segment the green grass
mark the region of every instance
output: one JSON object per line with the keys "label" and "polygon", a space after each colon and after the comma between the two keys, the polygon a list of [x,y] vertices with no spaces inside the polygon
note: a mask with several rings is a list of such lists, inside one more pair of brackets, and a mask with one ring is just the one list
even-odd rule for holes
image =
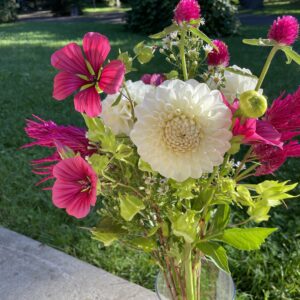
{"label": "green grass", "polygon": [[130,10],[130,8],[123,7],[119,8],[115,7],[95,7],[97,8],[91,7],[87,7],[83,9],[83,14],[87,16],[93,16],[101,14],[113,13],[122,12],[126,12]]}
{"label": "green grass", "polygon": [[[38,180],[37,176],[31,174],[29,163],[31,159],[42,157],[49,153],[43,149],[34,149],[20,150],[20,147],[28,141],[23,131],[24,119],[36,114],[47,120],[51,119],[60,124],[82,125],[81,117],[74,111],[72,99],[60,102],[54,101],[51,96],[52,92],[52,81],[56,72],[50,65],[50,56],[55,50],[71,41],[79,42],[86,31],[97,31],[109,36],[112,46],[112,57],[116,56],[118,48],[124,50],[131,49],[138,41],[146,39],[143,35],[132,34],[119,25],[80,22],[52,23],[35,22],[0,25],[0,54],[2,58],[0,72],[1,99],[0,122],[1,127],[0,136],[1,169],[0,176],[0,224],[68,253],[149,288],[153,288],[156,269],[147,256],[141,253],[134,253],[117,244],[111,248],[106,249],[94,241],[91,241],[87,232],[78,227],[94,225],[95,211],[84,220],[79,221],[66,215],[62,210],[57,209],[52,205],[50,192],[40,190],[35,184]],[[291,200],[288,208],[275,209],[272,220],[263,225],[276,226],[279,222],[280,232],[274,234],[264,247],[262,252],[246,253],[230,250],[233,275],[239,291],[239,300],[250,299],[296,299],[300,298],[299,277],[299,268],[300,246],[296,239],[299,235],[299,217],[300,210],[296,200]],[[283,54],[279,54],[276,58],[264,88],[271,100],[283,91],[294,91],[299,84],[300,71],[297,65],[286,66]],[[242,36],[225,39],[229,44],[233,64],[248,67],[258,74],[262,67],[262,62],[268,54],[268,49],[244,46],[241,42]],[[279,174],[281,178],[289,178],[294,181],[299,181],[300,162],[295,160],[285,165]],[[133,79],[139,78],[142,73],[166,71],[168,70],[163,60],[158,58],[148,65],[142,66],[140,72],[134,74]],[[265,36],[267,27],[248,27],[241,30],[244,37]]]}
{"label": "green grass", "polygon": [[242,10],[239,12],[244,13],[250,13],[254,15],[291,15],[300,16],[300,2],[299,0],[297,1],[287,1],[271,2],[263,4],[265,5],[263,9],[259,10]]}

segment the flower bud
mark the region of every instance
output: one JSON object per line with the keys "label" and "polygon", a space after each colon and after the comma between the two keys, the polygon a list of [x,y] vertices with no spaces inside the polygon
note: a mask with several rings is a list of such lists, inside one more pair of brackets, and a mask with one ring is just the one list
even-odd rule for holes
{"label": "flower bud", "polygon": [[267,109],[267,101],[265,97],[257,92],[258,91],[251,90],[245,92],[241,94],[239,104],[239,108],[242,115],[248,118],[258,118],[265,114],[265,113]]}

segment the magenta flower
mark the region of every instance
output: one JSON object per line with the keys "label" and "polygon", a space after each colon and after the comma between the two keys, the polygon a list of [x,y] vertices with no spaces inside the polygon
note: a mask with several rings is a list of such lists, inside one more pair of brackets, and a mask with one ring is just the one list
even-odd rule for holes
{"label": "magenta flower", "polygon": [[195,20],[200,19],[201,15],[200,14],[200,7],[197,0],[180,0],[176,7],[174,11],[174,20],[179,24],[180,24],[185,21],[186,22],[190,22],[191,20]]}
{"label": "magenta flower", "polygon": [[142,81],[146,84],[151,85],[158,86],[164,82],[167,79],[165,75],[163,74],[159,74],[153,73],[155,74],[144,74],[141,78]]}
{"label": "magenta flower", "polygon": [[226,67],[229,65],[230,57],[228,49],[228,46],[223,42],[219,40],[214,40],[213,43],[218,49],[218,51],[215,49],[214,49],[209,53],[207,57],[207,61],[208,65],[213,66],[221,66]]}
{"label": "magenta flower", "polygon": [[269,30],[268,34],[268,38],[274,40],[278,43],[284,45],[292,45],[298,37],[299,31],[299,25],[298,21],[295,17],[291,16],[281,16],[283,17],[278,17],[273,23]]}
{"label": "magenta flower", "polygon": [[272,105],[268,110],[263,121],[268,123],[276,129],[281,135],[281,141],[283,144],[282,148],[275,147],[268,145],[256,145],[254,148],[254,152],[262,165],[256,171],[256,176],[272,173],[278,169],[285,161],[288,157],[300,157],[300,146],[299,142],[291,139],[300,135],[300,86],[294,94],[289,94],[284,98],[281,96],[275,100]]}
{"label": "magenta flower", "polygon": [[39,184],[53,178],[53,170],[54,164],[61,160],[58,149],[56,148],[62,148],[67,147],[84,157],[92,155],[95,151],[94,149],[90,149],[88,140],[86,137],[86,130],[72,126],[60,126],[52,121],[45,121],[37,116],[33,116],[39,121],[28,120],[25,129],[26,134],[31,138],[35,140],[34,141],[23,146],[22,148],[26,148],[35,146],[39,146],[49,148],[55,148],[55,152],[50,156],[32,161],[32,165],[34,166],[33,173],[40,175],[44,175],[47,176],[37,183]]}
{"label": "magenta flower", "polygon": [[83,218],[90,212],[90,206],[94,206],[96,202],[97,184],[97,176],[92,168],[84,159],[79,156],[75,156],[77,157],[62,160],[58,164],[54,166],[53,174],[56,180],[52,189],[52,200],[54,205],[59,208],[64,208],[68,214],[77,218]]}
{"label": "magenta flower", "polygon": [[272,125],[267,122],[251,118],[247,119],[243,122],[238,118],[235,122],[233,129],[233,136],[243,136],[242,143],[255,145],[256,144],[266,144],[275,146],[282,147],[281,135]]}
{"label": "magenta flower", "polygon": [[114,94],[118,92],[123,82],[125,71],[125,65],[119,60],[113,60],[103,67],[103,64],[107,57],[110,50],[109,40],[104,36],[98,33],[90,32],[83,37],[83,49],[85,56],[84,58],[80,47],[75,43],[71,43],[54,53],[51,58],[51,65],[61,71],[54,77],[54,84],[53,97],[57,100],[63,100],[78,90],[80,91],[75,95],[74,102],[75,108],[78,112],[85,113],[90,117],[97,117],[101,112],[101,103],[99,93],[103,91],[108,94]]}
{"label": "magenta flower", "polygon": [[281,167],[287,158],[294,157],[300,157],[300,145],[298,141],[291,141],[284,145],[282,149],[271,145],[262,145],[262,144],[253,146],[254,152],[258,159],[261,164],[256,170],[255,176],[265,175],[273,173]]}

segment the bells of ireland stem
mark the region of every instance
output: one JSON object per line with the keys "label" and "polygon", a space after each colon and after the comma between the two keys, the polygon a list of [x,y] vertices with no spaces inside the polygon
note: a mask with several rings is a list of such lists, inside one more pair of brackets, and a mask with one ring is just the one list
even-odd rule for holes
{"label": "bells of ireland stem", "polygon": [[264,115],[267,109],[267,101],[265,97],[256,91],[252,90],[244,92],[240,95],[239,108],[242,115],[248,118],[258,118]]}

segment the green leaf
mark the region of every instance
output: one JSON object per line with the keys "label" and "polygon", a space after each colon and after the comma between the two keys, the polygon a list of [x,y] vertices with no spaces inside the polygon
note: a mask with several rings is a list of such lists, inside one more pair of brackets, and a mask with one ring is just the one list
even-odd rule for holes
{"label": "green leaf", "polygon": [[148,36],[153,39],[160,39],[165,37],[169,34],[173,32],[178,30],[179,28],[177,24],[173,24],[167,27],[161,32]]}
{"label": "green leaf", "polygon": [[225,230],[222,236],[218,237],[218,240],[222,241],[240,250],[255,250],[259,249],[261,245],[270,234],[277,230],[277,228],[260,228],[237,228],[229,229]]}
{"label": "green leaf", "polygon": [[156,233],[160,227],[160,226],[157,225],[157,226],[151,228],[148,232],[147,237],[150,237],[154,235],[155,233],[156,235]]}
{"label": "green leaf", "polygon": [[236,190],[237,190],[238,195],[237,200],[241,205],[248,206],[254,206],[254,203],[252,199],[251,195],[249,191],[246,187],[242,185],[238,185]]}
{"label": "green leaf", "polygon": [[150,238],[141,237],[131,240],[130,243],[131,245],[140,249],[147,253],[148,253],[156,249],[157,247],[157,246],[156,242],[152,239]]}
{"label": "green leaf", "polygon": [[124,64],[126,68],[126,73],[128,73],[133,70],[132,67],[133,62],[133,58],[130,56],[129,56],[128,52],[124,52],[119,54],[118,59],[122,61]]}
{"label": "green leaf", "polygon": [[197,36],[211,46],[218,51],[218,48],[217,47],[208,36],[197,28],[193,27],[191,27],[189,28],[190,32],[191,32],[196,36]]}
{"label": "green leaf", "polygon": [[121,195],[119,196],[120,200],[120,212],[122,217],[127,221],[131,221],[136,214],[142,210],[145,209],[145,206],[142,200],[133,195],[127,194],[125,195]]}
{"label": "green leaf", "polygon": [[122,227],[114,222],[113,220],[107,217],[101,219],[100,223],[95,227],[91,230],[93,240],[94,239],[103,242],[105,246],[110,246],[113,242],[117,240],[123,235],[126,233],[126,230],[122,229]]}
{"label": "green leaf", "polygon": [[226,205],[222,204],[224,205],[219,205],[213,219],[213,232],[218,232],[224,229],[227,225],[229,221],[230,215],[230,209],[229,205]]}
{"label": "green leaf", "polygon": [[91,164],[94,170],[97,174],[101,174],[105,169],[107,166],[109,162],[109,158],[106,156],[101,155],[97,154],[93,154],[92,156],[88,158],[89,163]]}
{"label": "green leaf", "polygon": [[276,45],[277,43],[274,41],[270,39],[264,39],[260,38],[258,39],[243,39],[243,43],[248,45],[257,46],[272,47]]}
{"label": "green leaf", "polygon": [[134,52],[137,56],[138,61],[142,64],[148,63],[152,59],[154,55],[153,56],[153,51],[151,47],[145,46],[143,41],[139,43],[134,47]]}
{"label": "green leaf", "polygon": [[299,65],[300,65],[300,56],[297,52],[292,49],[292,47],[286,46],[280,48],[284,51],[284,52],[286,55],[288,60],[287,63],[289,63],[293,60],[295,62]]}
{"label": "green leaf", "polygon": [[93,142],[100,142],[101,140],[102,135],[105,134],[105,127],[100,118],[91,118],[84,114],[82,114],[84,118],[86,125],[88,128],[88,139]]}
{"label": "green leaf", "polygon": [[141,159],[139,159],[138,166],[138,168],[142,171],[147,172],[154,173],[154,172],[149,164]]}
{"label": "green leaf", "polygon": [[267,214],[269,214],[271,208],[268,204],[267,201],[259,201],[259,202],[254,204],[254,206],[248,208],[247,212],[248,214],[254,222],[259,223],[263,221],[266,221],[271,217]]}
{"label": "green leaf", "polygon": [[122,93],[120,93],[116,99],[112,104],[111,107],[117,106],[120,102],[122,98]]}
{"label": "green leaf", "polygon": [[191,210],[187,210],[186,213],[174,213],[174,212],[170,215],[170,219],[172,224],[172,228],[174,235],[181,237],[183,237],[186,242],[188,243],[192,243],[195,241],[197,234],[197,227],[198,221],[195,217],[196,212]]}
{"label": "green leaf", "polygon": [[118,148],[117,149],[115,154],[115,158],[122,161],[126,161],[126,157],[127,158],[132,155],[133,151],[131,147],[125,144],[119,144]]}
{"label": "green leaf", "polygon": [[212,242],[206,242],[202,243],[197,243],[197,248],[207,256],[211,258],[211,259],[216,265],[218,267],[228,273],[230,273],[226,251],[222,246]]}
{"label": "green leaf", "polygon": [[171,187],[174,188],[175,192],[174,191],[174,196],[178,197],[182,199],[191,199],[195,197],[195,196],[193,193],[194,188],[196,188],[196,182],[194,179],[190,178],[182,182],[178,182],[174,180],[170,180]]}

